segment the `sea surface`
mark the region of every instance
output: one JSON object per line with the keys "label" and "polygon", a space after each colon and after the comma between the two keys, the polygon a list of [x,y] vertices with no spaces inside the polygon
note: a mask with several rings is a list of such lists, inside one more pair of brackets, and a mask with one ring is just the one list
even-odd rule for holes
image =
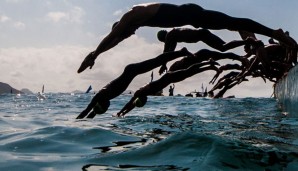
{"label": "sea surface", "polygon": [[280,109],[276,99],[268,98],[245,98],[223,99],[193,98],[176,96],[172,97],[149,97],[147,104],[142,108],[136,108],[123,118],[112,117],[112,115],[121,109],[124,104],[131,98],[127,95],[122,95],[112,100],[110,108],[105,114],[98,115],[93,119],[75,120],[76,116],[85,108],[95,94],[78,94],[48,93],[45,100],[38,100],[35,95],[15,95],[5,94],[0,96],[0,171],[60,171],[69,170],[73,171],[88,170],[94,171],[103,170],[152,170],[156,171],[163,170],[188,170],[192,171],[207,170],[285,170],[294,171],[298,170],[298,118],[284,112]]}

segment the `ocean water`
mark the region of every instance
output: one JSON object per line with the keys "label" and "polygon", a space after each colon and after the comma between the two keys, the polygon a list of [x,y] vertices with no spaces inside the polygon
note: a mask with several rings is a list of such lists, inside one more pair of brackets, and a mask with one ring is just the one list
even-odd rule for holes
{"label": "ocean water", "polygon": [[57,94],[46,94],[47,100],[38,101],[35,95],[25,95],[17,96],[8,94],[0,96],[0,170],[11,171],[40,170],[44,171],[69,170],[73,171],[86,170],[96,171],[103,170],[202,170],[298,170],[298,118],[283,112],[275,99],[267,98],[250,98],[216,99],[177,97],[149,97],[147,104],[144,108],[136,108],[123,118],[112,117],[131,97],[123,95],[111,101],[111,106],[107,113],[97,116],[92,120],[88,119],[76,120],[76,116],[83,110],[92,98],[94,94]]}

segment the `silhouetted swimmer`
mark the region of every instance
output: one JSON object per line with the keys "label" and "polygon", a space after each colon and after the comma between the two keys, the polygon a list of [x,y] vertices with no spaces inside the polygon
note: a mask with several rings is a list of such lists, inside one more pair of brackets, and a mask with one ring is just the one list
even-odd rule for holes
{"label": "silhouetted swimmer", "polygon": [[[164,46],[164,52],[173,51],[174,51],[177,45],[177,43],[181,42],[188,43],[196,43],[200,41],[204,42],[204,43],[213,48],[222,52],[241,46],[245,45],[249,45],[252,41],[249,37],[247,40],[234,40],[230,42],[226,42],[216,35],[212,33],[207,29],[199,29],[179,28],[175,28],[170,31],[162,30],[158,32],[157,36],[159,40],[160,41],[165,43]],[[159,74],[161,74],[165,71],[167,70],[166,64],[165,64],[159,69]]]}
{"label": "silhouetted swimmer", "polygon": [[268,45],[264,45],[262,41],[256,39],[255,42],[250,45],[251,47],[246,49],[247,53],[248,53],[255,56],[251,59],[250,66],[245,69],[239,76],[240,77],[244,76],[253,75],[254,77],[259,76],[263,78],[266,83],[265,77],[266,78],[271,81],[274,82],[280,78],[291,68],[297,63],[297,48],[290,48],[282,43],[272,43]]}
{"label": "silhouetted swimmer", "polygon": [[217,89],[221,89],[225,86],[231,84],[234,80],[231,78],[227,78],[223,79],[223,80],[219,82],[214,86],[213,87],[210,91],[212,92],[216,90]]}
{"label": "silhouetted swimmer", "polygon": [[[139,107],[141,105],[137,106],[136,104],[136,100],[140,100],[142,105],[141,107],[145,105],[147,98],[148,95],[153,94],[164,88],[169,85],[169,84],[178,82],[183,80],[196,74],[209,70],[213,70],[217,71],[218,69],[214,66],[219,64],[213,61],[208,61],[210,62],[204,62],[192,65],[189,68],[175,71],[169,72],[164,75],[159,79],[148,84],[142,87],[134,93],[134,95],[130,100],[116,115],[120,117],[121,116],[123,116],[130,111],[135,107]],[[143,100],[141,99],[146,99],[146,100],[141,101]],[[211,65],[209,66],[204,66],[206,65]]]}
{"label": "silhouetted swimmer", "polygon": [[174,94],[175,84],[172,85],[174,86],[170,86],[169,91],[169,96],[173,96]]}
{"label": "silhouetted swimmer", "polygon": [[[214,77],[213,77],[209,83],[210,84],[214,84],[214,83],[218,77],[223,71],[232,70],[243,70],[244,68],[244,67],[237,64],[227,64],[222,66],[221,66],[217,69],[219,69],[219,73],[218,71]],[[225,79],[227,77],[231,77],[231,75],[236,76],[240,74],[240,72],[233,71],[231,72],[228,74],[227,74],[220,79],[219,80],[218,82],[220,82],[221,79]]]}
{"label": "silhouetted swimmer", "polygon": [[175,28],[170,31],[162,30],[159,31],[157,35],[159,41],[164,42],[164,52],[173,51],[174,51],[177,45],[177,43],[183,42],[184,43],[196,43],[201,41],[213,48],[222,52],[241,46],[245,45],[250,43],[250,40],[234,40],[230,42],[226,42],[216,35],[211,32],[207,29],[201,29],[179,28]]}
{"label": "silhouetted swimmer", "polygon": [[[81,119],[87,116],[87,118],[93,118],[97,112],[95,111],[101,111],[97,114],[101,114],[105,113],[108,108],[110,103],[109,101],[123,93],[132,81],[137,75],[142,74],[162,65],[165,62],[176,59],[183,56],[192,55],[186,48],[182,48],[181,50],[177,51],[163,53],[155,58],[151,59],[138,63],[127,65],[124,70],[122,74],[117,78],[108,84],[99,91],[93,98],[90,103],[85,110],[81,112],[81,113],[77,118],[77,119]],[[100,108],[102,109],[98,110],[95,108],[96,106],[100,106],[96,108]],[[89,114],[89,113],[93,108],[93,111]]]}
{"label": "silhouetted swimmer", "polygon": [[[224,86],[217,94],[212,97],[215,98],[223,98],[223,96],[226,92],[226,91],[230,89],[239,83],[237,82],[233,82],[235,83],[230,82],[232,83],[229,83],[225,85]],[[236,96],[229,96],[226,98],[233,98]]]}
{"label": "silhouetted swimmer", "polygon": [[268,36],[293,46],[293,44],[290,38],[283,33],[282,29],[274,30],[250,19],[232,17],[223,13],[215,11],[203,9],[201,6],[194,4],[189,4],[177,5],[166,3],[149,3],[147,4],[142,4],[136,5],[121,17],[120,21],[115,24],[111,31],[100,43],[97,48],[86,57],[78,70],[78,74],[89,67],[91,69],[98,55],[114,47],[120,42],[134,34],[137,29],[144,26],[170,28],[190,25],[196,28],[215,29],[226,29],[236,31],[244,30],[249,32],[256,33]]}
{"label": "silhouetted swimmer", "polygon": [[228,59],[240,61],[244,66],[248,66],[249,64],[248,59],[246,58],[233,53],[223,53],[215,51],[208,50],[206,49],[202,49],[197,52],[192,56],[188,57],[184,57],[184,58],[178,61],[177,61],[170,66],[169,71],[174,71],[187,68],[193,64],[199,63],[203,61],[208,61],[210,58],[215,61],[224,59]]}

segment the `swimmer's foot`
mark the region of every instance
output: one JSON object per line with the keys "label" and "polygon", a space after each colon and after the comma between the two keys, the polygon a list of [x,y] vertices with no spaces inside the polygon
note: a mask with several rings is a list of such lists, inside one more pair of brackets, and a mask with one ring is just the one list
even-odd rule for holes
{"label": "swimmer's foot", "polygon": [[83,72],[86,68],[90,67],[91,70],[95,62],[96,57],[94,56],[94,52],[92,52],[88,54],[88,55],[84,60],[79,68],[77,72],[79,73]]}
{"label": "swimmer's foot", "polygon": [[167,68],[166,64],[165,64],[161,66],[159,70],[159,75],[163,75],[162,74],[167,72],[168,69]]}
{"label": "swimmer's foot", "polygon": [[120,118],[125,116],[121,113],[116,113],[111,115],[113,116],[111,117],[119,117]]}
{"label": "swimmer's foot", "polygon": [[290,36],[286,35],[282,29],[276,29],[278,30],[274,30],[273,33],[274,38],[284,43],[288,46],[292,48],[298,47],[297,46],[297,44],[294,39],[293,40]]}

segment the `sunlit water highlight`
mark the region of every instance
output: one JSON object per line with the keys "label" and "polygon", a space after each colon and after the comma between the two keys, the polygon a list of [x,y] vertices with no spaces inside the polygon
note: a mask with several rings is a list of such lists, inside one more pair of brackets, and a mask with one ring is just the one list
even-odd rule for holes
{"label": "sunlit water highlight", "polygon": [[17,96],[8,94],[0,96],[0,170],[95,170],[239,170],[298,170],[298,118],[286,115],[279,109],[279,105],[275,99],[265,98],[208,99],[204,98],[168,97],[149,97],[146,107],[135,109],[123,118],[111,117],[129,100],[130,96],[121,96],[111,101],[111,106],[106,114],[96,116],[94,120],[75,120],[76,116],[83,110],[92,98],[93,94],[46,94],[47,99],[39,102],[34,95],[25,95]]}

